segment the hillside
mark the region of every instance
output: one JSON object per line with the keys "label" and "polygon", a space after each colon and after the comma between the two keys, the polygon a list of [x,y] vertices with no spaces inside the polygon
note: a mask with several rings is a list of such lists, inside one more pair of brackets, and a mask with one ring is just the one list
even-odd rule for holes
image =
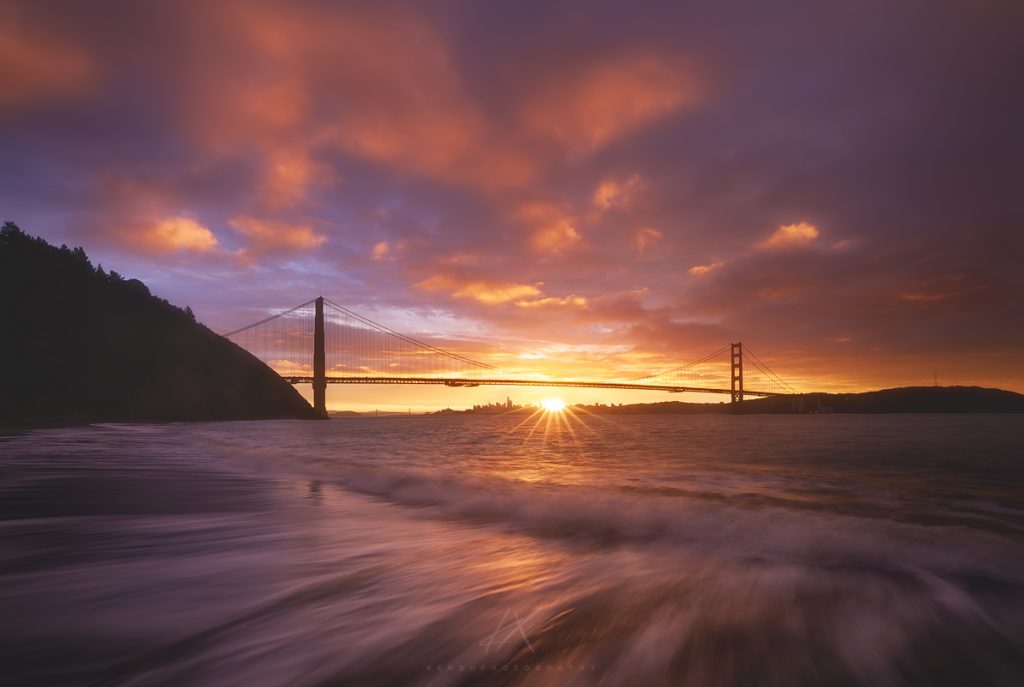
{"label": "hillside", "polygon": [[1009,391],[988,388],[955,386],[951,387],[907,387],[860,393],[838,394],[812,393],[791,397],[774,397],[745,400],[738,409],[727,403],[688,403],[673,401],[615,406],[583,406],[592,412],[606,414],[680,414],[741,412],[746,413],[1024,413],[1024,395]]}
{"label": "hillside", "polygon": [[[975,387],[953,386],[949,387],[902,387],[862,393],[840,394],[813,393],[804,395],[796,401],[796,410],[804,412],[877,413],[1024,413],[1024,395],[999,389]],[[746,412],[792,412],[794,408],[794,398],[765,398],[749,400],[744,403]]]}
{"label": "hillside", "polygon": [[317,416],[298,392],[258,359],[195,321],[190,309],[183,310],[151,295],[144,283],[93,267],[82,248],[54,247],[7,222],[0,233],[0,424],[13,425],[106,421],[155,421],[300,418]]}

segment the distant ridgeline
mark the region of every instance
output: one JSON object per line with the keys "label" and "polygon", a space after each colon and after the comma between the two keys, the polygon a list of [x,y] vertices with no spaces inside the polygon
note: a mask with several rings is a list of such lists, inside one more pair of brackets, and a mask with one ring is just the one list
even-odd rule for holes
{"label": "distant ridgeline", "polygon": [[93,267],[82,248],[52,247],[43,239],[30,237],[9,221],[0,232],[0,424],[12,425],[74,422],[207,420],[315,417],[312,407],[291,386],[254,356],[196,322],[189,307],[183,310],[151,295],[144,283]]}
{"label": "distant ridgeline", "polygon": [[1024,395],[1006,390],[975,387],[954,386],[950,387],[903,387],[870,392],[841,394],[813,393],[748,400],[737,407],[732,404],[690,403],[674,401],[613,406],[582,406],[588,411],[604,414],[700,414],[733,413],[753,414],[758,413],[1024,413]]}

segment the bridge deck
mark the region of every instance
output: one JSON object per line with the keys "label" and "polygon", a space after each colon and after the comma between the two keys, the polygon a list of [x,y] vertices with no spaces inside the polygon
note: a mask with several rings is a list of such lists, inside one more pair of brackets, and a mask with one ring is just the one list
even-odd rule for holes
{"label": "bridge deck", "polygon": [[[662,391],[672,393],[686,393],[731,394],[731,389],[725,389],[668,385],[656,385],[625,382],[609,382],[565,380],[486,379],[430,377],[349,377],[326,377],[326,383],[333,384],[432,384],[454,387],[473,387],[485,385],[549,387],[558,388],[587,388]],[[286,381],[292,384],[313,383],[312,376],[294,376],[282,375]],[[788,395],[784,393],[744,390],[742,395],[761,397]]]}

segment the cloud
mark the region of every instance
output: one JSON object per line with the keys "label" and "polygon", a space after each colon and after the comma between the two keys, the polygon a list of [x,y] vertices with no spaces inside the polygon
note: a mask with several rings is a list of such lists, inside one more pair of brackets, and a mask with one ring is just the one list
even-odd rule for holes
{"label": "cloud", "polygon": [[83,48],[76,44],[73,38],[24,19],[12,4],[0,9],[0,84],[0,110],[30,105],[78,98],[95,88],[97,76],[94,64]]}
{"label": "cloud", "polygon": [[971,279],[965,273],[944,275],[939,277],[917,281],[912,288],[902,291],[899,295],[902,300],[924,305],[960,299],[986,289],[988,285]]}
{"label": "cloud", "polygon": [[634,244],[638,252],[644,252],[650,246],[660,241],[663,237],[662,232],[651,227],[645,227],[635,231],[633,235]]}
{"label": "cloud", "polygon": [[539,228],[531,235],[531,245],[536,252],[557,254],[567,251],[582,238],[568,219],[560,219],[552,223]]}
{"label": "cloud", "polygon": [[574,72],[559,75],[528,96],[524,104],[523,116],[528,128],[537,134],[552,138],[573,151],[580,152],[597,149],[695,100],[697,96],[696,82],[692,71],[681,64],[649,55],[612,57],[601,63],[584,65]]}
{"label": "cloud", "polygon": [[557,254],[566,252],[581,240],[581,236],[574,225],[577,221],[556,204],[545,202],[532,202],[521,205],[517,213],[521,222],[530,227],[529,245],[536,253]]}
{"label": "cloud", "polygon": [[374,260],[382,260],[387,258],[391,252],[391,248],[387,241],[380,241],[374,245],[372,252],[372,256]]}
{"label": "cloud", "polygon": [[335,182],[336,176],[327,166],[315,163],[308,154],[295,149],[268,150],[261,196],[261,201],[269,207],[277,207],[294,205],[307,199],[312,186],[325,187]]}
{"label": "cloud", "polygon": [[[230,61],[212,71],[201,84],[205,105],[196,127],[211,145],[267,148],[269,176],[275,178],[277,147],[283,138],[299,142],[300,149],[335,150],[452,183],[490,187],[522,184],[532,176],[534,163],[524,151],[494,129],[467,88],[449,44],[436,25],[412,7],[355,5],[324,7],[309,4],[229,3],[212,10],[213,22],[241,38],[233,45],[246,63],[260,65],[241,79]],[[291,161],[282,172],[283,196],[298,196],[310,180],[302,166]],[[289,191],[288,180],[296,182]]]}
{"label": "cloud", "polygon": [[175,216],[166,218],[143,230],[138,235],[138,240],[146,249],[161,252],[191,251],[198,252],[207,252],[215,250],[219,244],[217,237],[211,230],[193,218],[185,216]]}
{"label": "cloud", "polygon": [[258,219],[250,216],[240,216],[232,219],[228,224],[249,241],[244,251],[248,254],[260,254],[270,252],[281,252],[304,251],[317,249],[327,241],[327,236],[315,232],[311,226],[307,224]]}
{"label": "cloud", "polygon": [[801,222],[793,224],[780,225],[770,237],[757,245],[760,250],[775,250],[806,246],[814,242],[819,237],[819,231],[817,227],[807,222]]}
{"label": "cloud", "polygon": [[608,180],[602,181],[595,190],[593,197],[593,203],[595,207],[602,211],[608,210],[614,207],[620,207],[629,204],[631,193],[640,181],[639,175],[634,174],[624,181]]}
{"label": "cloud", "polygon": [[724,266],[726,262],[722,261],[714,261],[714,262],[702,265],[695,265],[689,268],[688,272],[692,275],[697,276],[705,275]]}
{"label": "cloud", "polygon": [[516,301],[516,306],[523,308],[542,308],[566,306],[581,308],[587,307],[588,301],[585,297],[578,296],[549,297],[538,298],[531,300],[522,300]]}
{"label": "cloud", "polygon": [[446,292],[455,298],[472,300],[487,305],[499,305],[525,298],[542,295],[540,289],[536,285],[501,282],[495,282],[481,279],[463,280],[453,276],[445,275],[438,275],[419,282],[415,286],[420,289],[432,292]]}

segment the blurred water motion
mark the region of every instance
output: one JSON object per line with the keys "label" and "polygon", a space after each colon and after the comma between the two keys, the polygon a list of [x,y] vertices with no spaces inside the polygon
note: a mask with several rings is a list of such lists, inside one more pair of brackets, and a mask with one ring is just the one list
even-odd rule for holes
{"label": "blurred water motion", "polygon": [[0,437],[0,602],[4,684],[13,685],[574,685],[1018,685],[1024,672],[1024,514],[1021,486],[1024,422],[1012,416],[579,417],[542,426],[507,417],[356,418],[332,421],[90,427],[39,431]]}

